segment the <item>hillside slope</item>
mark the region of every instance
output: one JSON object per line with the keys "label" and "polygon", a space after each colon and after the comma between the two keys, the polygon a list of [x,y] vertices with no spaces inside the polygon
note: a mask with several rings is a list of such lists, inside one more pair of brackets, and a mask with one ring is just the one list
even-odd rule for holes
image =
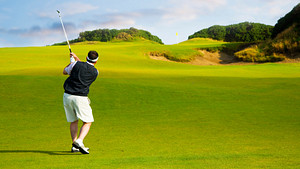
{"label": "hillside slope", "polygon": [[300,26],[300,3],[294,7],[293,10],[288,13],[283,17],[280,19],[278,21],[273,30],[272,38],[276,38],[276,36],[285,30],[296,24],[296,25]]}
{"label": "hillside slope", "polygon": [[[97,41],[101,42],[118,41],[134,41],[142,39],[146,39],[160,44],[163,44],[162,40],[158,37],[145,30],[140,30],[132,27],[128,29],[123,29],[119,30],[115,29],[96,29],[98,30],[79,32],[79,37],[73,40],[70,40],[70,43],[74,43],[88,41]],[[63,42],[61,43],[57,43],[53,45],[63,45],[67,44],[67,42]]]}
{"label": "hillside slope", "polygon": [[299,58],[300,48],[300,3],[295,7],[294,7],[292,11],[285,15],[285,17],[281,18],[275,26],[273,34],[273,39],[263,42],[257,45],[252,46],[242,51],[235,53],[236,57],[244,61],[257,62],[280,61],[287,59],[295,59]]}

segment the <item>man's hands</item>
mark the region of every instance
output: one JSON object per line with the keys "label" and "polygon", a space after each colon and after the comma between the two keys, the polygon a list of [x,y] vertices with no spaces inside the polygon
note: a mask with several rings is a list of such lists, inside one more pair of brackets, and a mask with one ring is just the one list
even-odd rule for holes
{"label": "man's hands", "polygon": [[70,53],[70,59],[72,56],[75,60],[76,61],[80,61],[80,60],[76,55],[75,53]]}

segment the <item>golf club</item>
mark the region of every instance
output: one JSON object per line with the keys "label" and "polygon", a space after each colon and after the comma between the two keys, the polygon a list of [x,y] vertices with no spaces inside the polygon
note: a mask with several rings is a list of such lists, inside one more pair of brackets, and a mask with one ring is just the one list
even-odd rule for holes
{"label": "golf club", "polygon": [[60,12],[58,9],[57,12],[59,16],[61,23],[64,33],[66,39],[68,44],[70,53],[72,52],[68,38],[65,30],[63,22],[61,18]]}
{"label": "golf club", "polygon": [[[65,30],[63,22],[61,18],[60,12],[58,9],[57,12],[59,16],[61,23],[64,33],[65,37],[67,41],[70,53],[72,53],[72,52],[68,38]],[[73,55],[70,59],[70,61],[71,63],[75,61],[75,58],[74,60]]]}

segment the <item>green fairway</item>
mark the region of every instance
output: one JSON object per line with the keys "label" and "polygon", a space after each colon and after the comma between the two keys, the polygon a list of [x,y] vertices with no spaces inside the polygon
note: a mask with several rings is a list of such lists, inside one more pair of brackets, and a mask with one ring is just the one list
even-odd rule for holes
{"label": "green fairway", "polygon": [[96,67],[99,71],[99,77],[91,86],[89,96],[95,120],[85,141],[85,145],[90,148],[90,154],[71,153],[71,138],[69,132],[69,125],[66,121],[62,101],[64,80],[68,77],[62,75],[63,68],[69,63],[67,46],[32,47],[20,48],[0,48],[0,109],[1,136],[0,143],[0,168],[155,168],[212,168],[300,168],[300,63],[278,64],[274,63],[240,66],[199,66],[163,61],[151,60],[147,54],[151,51],[166,50],[189,50],[208,45],[215,46],[219,44],[203,40],[196,42],[188,42],[170,46],[160,45],[146,41],[134,42],[103,43],[72,45],[72,50],[84,61],[89,50],[97,50],[101,55]]}

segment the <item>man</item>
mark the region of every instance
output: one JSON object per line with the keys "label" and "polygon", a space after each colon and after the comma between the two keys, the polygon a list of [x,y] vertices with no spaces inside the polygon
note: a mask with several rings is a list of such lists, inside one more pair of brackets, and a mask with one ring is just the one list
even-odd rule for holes
{"label": "man", "polygon": [[[81,62],[79,58],[73,53],[70,53],[70,57],[75,59],[75,61],[70,63],[69,65],[64,68],[63,73],[65,75],[70,75],[66,80],[64,84],[64,88],[65,92],[64,93],[63,100],[66,117],[68,122],[71,122],[70,127],[70,131],[73,143],[71,152],[76,152],[80,151],[83,154],[89,154],[89,149],[84,146],[83,141],[89,131],[91,125],[94,120],[91,107],[90,106],[90,101],[88,97],[89,89],[90,85],[95,81],[98,75],[98,70],[93,66],[97,63],[98,57],[98,53],[95,51],[89,51],[87,58],[87,62]],[[79,118],[83,123],[80,132],[79,136],[77,138],[78,128],[78,122]]]}

